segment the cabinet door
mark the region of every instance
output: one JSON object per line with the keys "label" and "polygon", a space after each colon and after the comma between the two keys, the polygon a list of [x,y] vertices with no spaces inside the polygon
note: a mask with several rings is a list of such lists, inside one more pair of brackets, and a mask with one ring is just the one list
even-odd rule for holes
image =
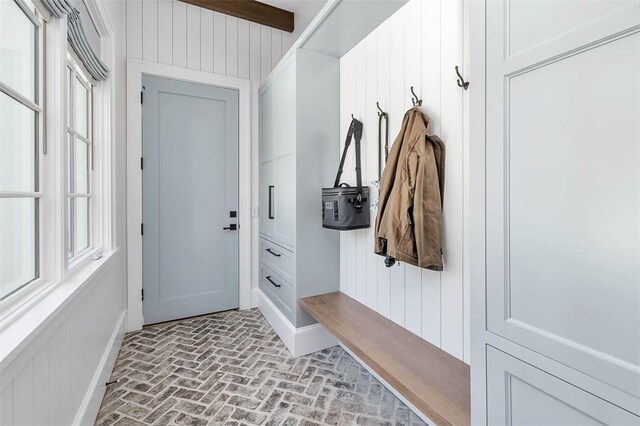
{"label": "cabinet door", "polygon": [[293,247],[295,242],[296,220],[296,169],[295,154],[289,154],[275,159],[276,168],[275,201],[275,238],[280,242],[286,245]]}
{"label": "cabinet door", "polygon": [[277,137],[275,155],[278,157],[294,153],[296,145],[296,67],[295,57],[289,59],[285,67],[275,79],[275,87],[276,87],[274,99],[275,109],[275,124]]}
{"label": "cabinet door", "polygon": [[260,95],[260,156],[261,160],[270,160],[275,156],[276,150],[275,146],[276,142],[275,106],[274,99],[275,85],[271,84],[264,88]]}
{"label": "cabinet door", "polygon": [[261,189],[260,196],[260,232],[267,235],[274,237],[275,225],[275,192],[276,184],[275,161],[272,160],[261,163],[261,168],[260,185]]}
{"label": "cabinet door", "polygon": [[640,425],[640,418],[598,397],[492,347],[487,346],[487,409],[488,425],[538,425],[542,426],[565,425],[594,425],[609,424]]}
{"label": "cabinet door", "polygon": [[583,2],[564,0],[552,1],[487,1],[486,68],[486,186],[487,320],[490,331],[640,398],[640,269],[637,264],[640,257],[640,128],[637,121],[640,116],[640,28],[638,24],[638,2],[614,2],[606,0]]}

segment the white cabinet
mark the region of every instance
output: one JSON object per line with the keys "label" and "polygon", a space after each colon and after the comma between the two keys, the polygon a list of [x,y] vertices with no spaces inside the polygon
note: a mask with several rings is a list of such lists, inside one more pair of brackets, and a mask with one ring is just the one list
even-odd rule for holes
{"label": "white cabinet", "polygon": [[261,206],[261,233],[290,248],[295,246],[295,219],[296,165],[295,159],[296,149],[296,64],[295,57],[284,63],[283,67],[260,92],[261,122],[260,155],[261,161]]}
{"label": "white cabinet", "polygon": [[294,326],[301,327],[315,322],[298,307],[298,298],[339,290],[339,232],[322,228],[321,213],[321,187],[331,186],[339,161],[339,153],[336,148],[339,134],[339,58],[298,49],[280,63],[260,91],[260,277],[259,286],[263,294]]}
{"label": "white cabinet", "polygon": [[[474,5],[472,28],[483,30],[472,36],[472,65],[484,81],[477,82],[472,96],[472,129],[471,186],[472,201],[471,298],[472,382],[477,384],[471,393],[477,421],[485,420],[480,410],[486,410],[487,418],[501,423],[506,411],[512,421],[553,424],[552,420],[583,425],[594,419],[606,423],[640,424],[640,292],[640,197],[640,127],[636,124],[640,113],[640,56],[639,1],[589,1],[488,1],[483,5]],[[533,366],[514,379],[502,371],[514,363],[503,352]],[[560,380],[546,379],[546,371]]]}
{"label": "white cabinet", "polygon": [[507,354],[489,346],[487,352],[487,365],[488,425],[537,425],[544,426],[617,424],[622,425],[640,425],[640,418],[602,399]]}

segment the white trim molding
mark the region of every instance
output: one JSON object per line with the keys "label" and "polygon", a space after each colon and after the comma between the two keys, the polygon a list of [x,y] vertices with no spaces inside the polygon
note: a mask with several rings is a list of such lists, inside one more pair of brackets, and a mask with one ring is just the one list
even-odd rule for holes
{"label": "white trim molding", "polygon": [[120,349],[125,335],[126,317],[126,311],[123,311],[117,321],[105,350],[92,378],[90,385],[76,414],[73,425],[87,425],[94,424],[100,408],[106,389],[105,385],[111,376]]}
{"label": "white trim molding", "polygon": [[259,309],[267,321],[272,327],[294,357],[298,357],[337,345],[338,341],[325,327],[318,323],[298,328],[294,327],[291,323],[264,293],[258,289],[257,291],[258,299],[257,304]]}
{"label": "white trim molding", "polygon": [[251,123],[250,119],[251,91],[250,80],[135,60],[127,60],[127,225],[128,263],[127,271],[128,281],[128,318],[127,331],[139,330],[144,325],[141,295],[142,285],[142,237],[139,232],[142,221],[142,175],[139,164],[142,153],[142,111],[140,101],[140,93],[142,85],[142,76],[147,75],[234,89],[239,91],[239,266],[239,309],[247,309],[251,308],[251,284],[250,269],[241,265],[251,265]]}

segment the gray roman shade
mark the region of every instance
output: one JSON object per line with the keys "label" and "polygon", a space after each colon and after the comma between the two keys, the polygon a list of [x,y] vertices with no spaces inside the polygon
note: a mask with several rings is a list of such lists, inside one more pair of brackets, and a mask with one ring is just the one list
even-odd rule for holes
{"label": "gray roman shade", "polygon": [[52,15],[59,18],[66,14],[68,18],[68,27],[67,36],[70,44],[82,62],[86,69],[95,80],[106,80],[109,74],[109,69],[100,58],[100,38],[85,6],[81,0],[75,0],[81,3],[77,7],[74,0],[42,0],[43,4]]}

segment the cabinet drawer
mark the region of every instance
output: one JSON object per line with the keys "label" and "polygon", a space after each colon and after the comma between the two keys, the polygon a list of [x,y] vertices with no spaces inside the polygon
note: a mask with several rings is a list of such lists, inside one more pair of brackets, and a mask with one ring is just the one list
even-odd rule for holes
{"label": "cabinet drawer", "polygon": [[546,372],[492,347],[488,345],[487,354],[487,412],[489,424],[518,425],[582,425],[611,424],[640,425],[640,418],[611,403]]}
{"label": "cabinet drawer", "polygon": [[263,292],[292,323],[295,323],[295,294],[293,286],[289,283],[280,275],[263,263],[260,263],[260,278],[259,287]]}
{"label": "cabinet drawer", "polygon": [[261,261],[274,270],[274,271],[283,276],[284,279],[290,282],[295,282],[295,255],[290,251],[262,237],[260,239],[260,257]]}

